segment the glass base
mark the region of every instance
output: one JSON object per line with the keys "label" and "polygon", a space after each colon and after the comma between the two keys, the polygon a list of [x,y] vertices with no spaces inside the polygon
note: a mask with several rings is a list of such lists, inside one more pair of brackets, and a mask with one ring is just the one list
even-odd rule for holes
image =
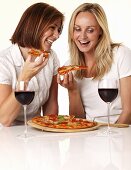
{"label": "glass base", "polygon": [[24,134],[17,135],[17,138],[27,141],[29,139],[31,139],[35,137],[35,135],[30,133],[25,134],[27,133],[22,133]]}
{"label": "glass base", "polygon": [[4,128],[3,127],[3,126],[0,122],[0,129]]}
{"label": "glass base", "polygon": [[119,170],[119,168],[114,165],[115,164],[110,163],[104,167],[105,168],[101,170]]}
{"label": "glass base", "polygon": [[102,130],[98,131],[96,136],[103,137],[111,136],[112,137],[118,137],[122,135],[121,132],[119,132],[111,128],[103,128],[105,129],[100,129]]}

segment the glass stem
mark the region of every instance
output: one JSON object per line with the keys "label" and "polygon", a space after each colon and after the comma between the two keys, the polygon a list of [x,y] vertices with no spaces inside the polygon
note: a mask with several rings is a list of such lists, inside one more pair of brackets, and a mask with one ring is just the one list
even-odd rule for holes
{"label": "glass stem", "polygon": [[108,132],[110,132],[110,102],[107,102],[107,111],[108,123]]}
{"label": "glass stem", "polygon": [[27,130],[28,132],[27,125],[27,120],[26,111],[27,105],[22,106],[24,107],[24,119],[25,129],[24,133],[25,139],[27,136]]}
{"label": "glass stem", "polygon": [[43,114],[43,109],[41,105],[40,117],[41,116],[45,116]]}

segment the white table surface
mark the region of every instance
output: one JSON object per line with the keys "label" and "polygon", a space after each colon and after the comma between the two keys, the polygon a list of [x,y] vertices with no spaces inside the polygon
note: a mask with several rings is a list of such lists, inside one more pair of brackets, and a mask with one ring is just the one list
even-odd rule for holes
{"label": "white table surface", "polygon": [[[99,128],[99,130],[85,132],[69,133],[61,133],[43,132],[39,130],[29,127],[27,130],[37,136],[34,138],[30,138],[29,140],[25,141],[17,137],[18,134],[22,134],[24,130],[24,126],[14,126],[10,127],[4,127],[0,128],[0,170],[104,170],[104,168],[107,170],[131,170],[131,127],[127,128],[114,128],[122,134],[116,137],[100,137],[95,134],[103,128]],[[114,166],[111,168],[106,167],[111,161]]]}

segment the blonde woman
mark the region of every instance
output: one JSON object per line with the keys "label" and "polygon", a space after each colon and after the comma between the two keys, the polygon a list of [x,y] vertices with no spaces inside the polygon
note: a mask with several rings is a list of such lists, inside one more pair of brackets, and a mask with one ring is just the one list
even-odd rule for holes
{"label": "blonde woman", "polygon": [[67,62],[66,65],[79,65],[88,66],[87,70],[66,73],[63,80],[60,79],[60,75],[58,75],[57,80],[59,84],[68,89],[69,99],[69,110],[70,114],[74,114],[76,117],[80,117],[89,119],[93,120],[95,117],[99,117],[98,121],[107,122],[107,104],[99,97],[98,90],[98,81],[102,78],[116,78],[119,82],[119,92],[117,98],[112,102],[110,111],[112,116],[110,122],[125,123],[131,124],[131,52],[128,48],[123,45],[119,43],[113,43],[110,37],[107,20],[105,13],[103,9],[99,4],[93,3],[84,3],[77,8],[73,13],[69,25],[69,35],[68,37],[70,53],[70,61]]}

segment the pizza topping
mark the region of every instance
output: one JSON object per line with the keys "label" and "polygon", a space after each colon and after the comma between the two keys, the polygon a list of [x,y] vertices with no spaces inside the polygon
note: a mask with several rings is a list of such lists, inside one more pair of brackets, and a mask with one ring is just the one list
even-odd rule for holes
{"label": "pizza topping", "polygon": [[58,73],[61,75],[63,75],[69,72],[69,71],[78,70],[84,70],[88,68],[87,66],[71,65],[67,66],[63,66],[58,68]]}
{"label": "pizza topping", "polygon": [[43,52],[43,56],[46,58],[48,58],[48,57],[50,53],[44,50],[31,49],[28,53],[29,54],[36,57],[41,55]]}
{"label": "pizza topping", "polygon": [[46,116],[42,116],[41,118],[41,116],[32,118],[32,122],[41,126],[46,127],[54,128],[63,129],[73,129],[88,128],[95,126],[96,126],[96,122],[91,122],[85,119],[77,118],[75,118],[75,117],[71,115],[72,116],[62,115],[54,115],[53,114]]}

